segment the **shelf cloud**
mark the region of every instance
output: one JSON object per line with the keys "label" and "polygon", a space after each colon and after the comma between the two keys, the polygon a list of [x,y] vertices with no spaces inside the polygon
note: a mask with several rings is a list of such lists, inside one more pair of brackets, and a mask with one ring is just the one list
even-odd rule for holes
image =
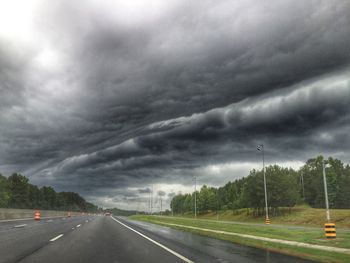
{"label": "shelf cloud", "polygon": [[118,206],[124,208],[147,209],[146,204],[153,184],[154,194],[164,197],[164,206],[176,192],[192,190],[193,176],[198,176],[199,184],[218,185],[247,175],[250,169],[260,168],[260,155],[256,151],[256,144],[265,143],[267,163],[298,166],[307,159],[319,154],[332,155],[349,163],[350,93],[350,7],[347,2],[322,0],[302,2],[290,1],[203,1],[195,2],[181,1],[87,1],[83,4],[64,0],[54,2],[29,1],[22,10],[18,0],[0,7],[0,172],[6,175],[16,172],[24,173],[33,183],[52,186],[59,190],[78,192],[91,201],[103,206]]}

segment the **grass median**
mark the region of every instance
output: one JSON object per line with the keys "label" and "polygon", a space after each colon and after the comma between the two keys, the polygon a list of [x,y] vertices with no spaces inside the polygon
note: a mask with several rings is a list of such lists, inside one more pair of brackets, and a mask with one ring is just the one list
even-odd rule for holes
{"label": "grass median", "polygon": [[271,225],[261,225],[263,226],[235,224],[232,222],[225,222],[206,220],[173,217],[137,215],[130,218],[134,219],[154,223],[199,234],[233,242],[249,246],[267,249],[273,251],[323,262],[350,262],[350,255],[348,254],[325,251],[314,249],[269,242],[234,236],[218,233],[214,233],[197,229],[190,229],[185,227],[170,225],[171,224],[229,232],[256,236],[290,241],[294,241],[311,244],[318,245],[350,249],[350,232],[345,230],[339,230],[337,234],[337,239],[333,240],[325,240],[323,229],[308,228],[310,229],[303,229],[293,228],[292,226],[278,227]]}

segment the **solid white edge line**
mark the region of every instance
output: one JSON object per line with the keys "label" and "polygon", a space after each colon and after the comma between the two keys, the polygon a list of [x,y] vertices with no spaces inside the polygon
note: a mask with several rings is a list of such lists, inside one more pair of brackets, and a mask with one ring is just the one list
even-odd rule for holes
{"label": "solid white edge line", "polygon": [[56,237],[51,239],[50,242],[51,242],[55,241],[63,236],[63,234],[61,234],[57,236]]}
{"label": "solid white edge line", "polygon": [[81,225],[82,224],[79,224],[75,227],[79,228]]}
{"label": "solid white edge line", "polygon": [[165,250],[179,258],[188,263],[194,263],[194,262],[190,260],[176,252],[167,247],[152,239],[143,234],[136,230],[123,223],[116,219],[112,216],[111,217],[112,219],[125,227],[141,236],[146,239],[157,245]]}

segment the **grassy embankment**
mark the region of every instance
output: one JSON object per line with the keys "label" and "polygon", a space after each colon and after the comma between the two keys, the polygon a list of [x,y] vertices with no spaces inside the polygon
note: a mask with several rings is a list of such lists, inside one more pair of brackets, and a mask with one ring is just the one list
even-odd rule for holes
{"label": "grassy embankment", "polygon": [[[273,217],[270,218],[273,224],[280,224],[321,227],[326,223],[326,218],[325,209],[319,209],[311,208],[307,206],[297,206],[290,209],[288,208],[283,208],[279,210],[282,215]],[[210,212],[198,215],[198,219],[208,219],[217,220],[217,216],[220,221],[233,221],[255,223],[264,223],[264,216],[254,216],[252,208],[248,213],[247,209],[241,209],[233,212],[229,210],[227,211],[220,211],[218,216],[216,212]],[[336,224],[336,227],[343,228],[350,228],[350,209],[331,209],[331,221]],[[188,213],[181,215],[176,215],[180,217],[192,218],[194,217],[193,213]]]}
{"label": "grassy embankment", "polygon": [[[350,233],[349,229],[337,229],[337,240],[326,240],[322,229],[324,222],[324,210],[304,207],[296,207],[290,214],[288,213],[283,216],[273,217],[271,226],[255,224],[263,222],[263,217],[254,217],[251,212],[248,216],[247,213],[242,211],[237,213],[227,212],[221,212],[218,219],[232,222],[216,221],[217,217],[216,213],[201,214],[198,218],[200,220],[195,220],[188,215],[184,217],[146,216],[133,216],[130,218],[168,226],[167,224],[175,224],[195,227],[257,236],[278,239],[294,241],[312,244],[337,247],[342,248],[350,248]],[[325,262],[350,262],[350,254],[330,252],[314,249],[298,247],[282,244],[274,243],[246,238],[221,234],[175,226],[170,227],[237,243],[249,246],[267,249],[278,252],[298,256],[304,258]],[[337,226],[348,227],[350,223],[350,210],[332,210],[332,217]],[[302,226],[306,228],[293,228],[293,225]],[[313,228],[308,226],[317,226],[321,228]],[[282,228],[280,225],[286,225]]]}

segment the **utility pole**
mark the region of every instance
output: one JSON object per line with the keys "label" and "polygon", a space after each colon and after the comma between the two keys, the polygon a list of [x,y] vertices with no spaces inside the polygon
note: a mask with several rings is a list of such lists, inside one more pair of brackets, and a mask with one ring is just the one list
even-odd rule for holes
{"label": "utility pole", "polygon": [[262,152],[263,170],[264,185],[265,203],[266,216],[265,221],[266,224],[270,224],[270,222],[268,212],[267,194],[266,178],[265,169],[264,151],[264,146],[265,145],[261,144],[257,146],[257,150]]}

